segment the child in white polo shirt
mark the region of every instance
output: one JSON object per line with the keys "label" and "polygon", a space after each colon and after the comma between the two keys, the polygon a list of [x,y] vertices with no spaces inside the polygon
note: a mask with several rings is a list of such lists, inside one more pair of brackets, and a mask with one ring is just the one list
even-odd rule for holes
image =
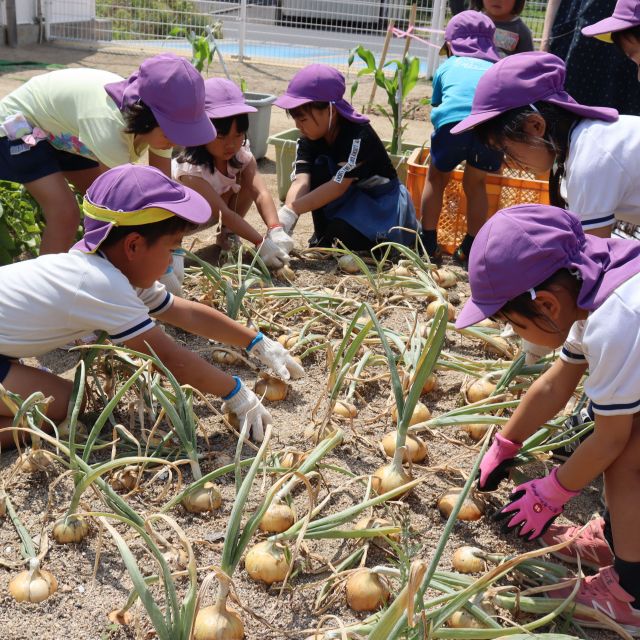
{"label": "child in white polo shirt", "polygon": [[[59,423],[66,416],[72,385],[55,375],[20,363],[19,358],[41,355],[96,330],[107,331],[111,341],[145,353],[155,352],[181,383],[224,398],[226,411],[236,414],[241,422],[246,418],[253,438],[261,441],[264,427],[272,419],[254,393],[245,387],[239,378],[228,375],[177,343],[156,324],[156,318],[186,331],[245,349],[282,378],[300,377],[304,372],[281,345],[231,319],[206,305],[174,297],[157,281],[165,272],[171,260],[173,250],[180,246],[183,235],[208,220],[212,211],[207,201],[194,191],[172,180],[155,168],[136,165],[124,165],[102,174],[89,189],[84,201],[85,235],[68,253],[46,255],[0,268],[3,294],[0,300],[0,380],[6,389],[25,397],[37,390],[55,399],[48,409],[49,418]],[[0,427],[10,427],[11,419],[8,409],[0,403]],[[0,431],[0,443],[4,446],[12,442],[11,430]]]}

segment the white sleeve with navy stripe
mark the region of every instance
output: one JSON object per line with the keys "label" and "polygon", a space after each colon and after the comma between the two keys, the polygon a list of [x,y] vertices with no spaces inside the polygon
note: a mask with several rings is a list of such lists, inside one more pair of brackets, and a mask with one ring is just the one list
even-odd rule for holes
{"label": "white sleeve with navy stripe", "polygon": [[636,275],[615,290],[599,308],[590,314],[586,320],[575,323],[563,347],[560,357],[567,362],[576,364],[587,363],[589,372],[584,385],[585,392],[592,402],[595,414],[608,415],[630,414],[640,411],[640,275]]}
{"label": "white sleeve with navy stripe", "polygon": [[151,316],[161,314],[171,306],[173,298],[159,282],[149,289],[136,290],[123,273],[101,255],[86,254],[73,250],[67,253],[51,254],[1,267],[0,280],[3,284],[3,292],[0,298],[0,354],[16,358],[41,355],[72,342],[94,331],[106,331],[114,342],[120,343],[148,331],[156,324]]}
{"label": "white sleeve with navy stripe", "polygon": [[567,208],[579,217],[585,230],[594,229],[611,225],[618,219],[640,225],[640,134],[640,116],[620,116],[616,122],[609,123],[599,120],[584,119],[571,132],[568,156],[566,162],[566,173],[561,185],[561,194],[567,203]]}

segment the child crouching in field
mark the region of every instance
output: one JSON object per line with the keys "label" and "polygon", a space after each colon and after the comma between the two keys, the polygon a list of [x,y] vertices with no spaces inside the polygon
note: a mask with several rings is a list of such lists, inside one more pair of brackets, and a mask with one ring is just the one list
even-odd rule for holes
{"label": "child crouching in field", "polygon": [[[508,527],[529,541],[541,537],[547,545],[565,541],[578,532],[578,528],[551,525],[566,503],[596,478],[604,473],[608,518],[595,520],[559,555],[575,563],[577,555],[599,568],[598,574],[583,579],[574,601],[604,613],[635,635],[640,634],[640,512],[638,505],[640,486],[640,242],[585,235],[579,219],[567,210],[541,205],[523,205],[498,212],[481,228],[470,254],[469,271],[471,294],[455,325],[460,329],[490,317],[509,323],[520,336],[532,342],[552,348],[563,347],[560,357],[530,388],[485,455],[480,466],[479,490],[492,491],[508,474],[508,469],[526,438],[562,410],[588,369],[583,389],[593,404],[595,428],[561,467],[554,468],[548,476],[518,485],[499,515]],[[584,626],[603,626],[599,621],[574,612],[574,619]],[[573,587],[547,592],[550,597],[567,598]]]}
{"label": "child crouching in field", "polygon": [[[278,219],[275,204],[258,169],[256,160],[248,147],[247,132],[249,125],[248,114],[258,110],[246,103],[241,90],[232,81],[222,78],[213,78],[205,80],[205,112],[217,130],[217,138],[201,146],[187,147],[173,163],[172,168],[173,177],[201,194],[210,203],[214,223],[220,218],[222,222],[222,232],[216,245],[221,248],[225,248],[225,240],[229,234],[234,234],[254,244],[267,267],[277,269],[288,263],[293,241],[284,231]],[[245,220],[248,210],[254,202],[267,228],[265,237]]]}
{"label": "child crouching in field", "polygon": [[359,113],[344,99],[345,79],[337,70],[323,64],[313,64],[298,72],[290,82],[286,92],[274,102],[290,114],[301,134],[297,144],[292,183],[278,217],[288,235],[292,233],[300,215],[312,212],[314,231],[309,246],[330,247],[337,241],[354,251],[368,251],[377,243],[388,240],[414,246],[416,234],[396,229],[396,226],[416,230],[415,210],[407,191],[400,181],[382,142],[365,117]]}
{"label": "child crouching in field", "polygon": [[439,261],[443,253],[437,242],[437,228],[443,202],[444,193],[452,172],[462,161],[466,162],[463,179],[463,188],[467,201],[467,233],[454,254],[455,261],[465,264],[475,235],[488,217],[488,201],[486,191],[486,173],[500,170],[502,162],[502,154],[483,145],[472,132],[464,136],[453,136],[450,130],[470,113],[475,89],[481,77],[499,58],[493,42],[495,26],[488,17],[475,11],[463,11],[451,19],[446,28],[443,49],[449,58],[438,69],[433,79],[433,86],[431,119],[435,130],[431,137],[430,162],[422,196],[421,210],[422,224],[421,238],[426,251],[432,260]]}
{"label": "child crouching in field", "polygon": [[[145,353],[154,352],[172,372],[181,384],[188,384],[203,392],[223,397],[225,411],[236,414],[241,422],[247,418],[250,436],[259,441],[271,417],[254,393],[237,378],[224,373],[175,341],[156,325],[156,318],[191,333],[244,349],[285,380],[305,373],[281,345],[232,320],[208,306],[173,296],[157,281],[165,272],[184,235],[207,221],[211,214],[210,205],[199,194],[169,178],[155,168],[136,165],[124,165],[106,172],[91,185],[84,200],[85,236],[67,253],[46,255],[0,268],[3,293],[0,303],[0,380],[6,389],[25,397],[37,390],[55,399],[48,409],[48,416],[57,423],[66,417],[72,383],[53,374],[18,363],[19,358],[44,354],[96,330],[107,331],[111,341]],[[9,427],[12,421],[7,408],[0,404],[0,427]],[[11,429],[0,433],[0,442],[4,447],[12,441]]]}

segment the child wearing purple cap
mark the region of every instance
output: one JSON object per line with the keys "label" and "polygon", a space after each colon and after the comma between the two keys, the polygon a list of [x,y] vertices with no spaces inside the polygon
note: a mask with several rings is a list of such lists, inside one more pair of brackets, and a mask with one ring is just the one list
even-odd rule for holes
{"label": "child wearing purple cap", "polygon": [[495,35],[495,43],[502,57],[523,52],[534,50],[532,35],[531,31],[520,16],[525,7],[525,0],[472,0],[469,8],[485,13],[494,23],[496,28]]}
{"label": "child wearing purple cap", "polygon": [[164,54],[147,59],[126,81],[111,72],[95,69],[73,68],[55,71],[34,77],[0,101],[0,179],[23,183],[42,208],[46,223],[40,250],[42,254],[66,251],[74,241],[80,220],[77,202],[67,180],[82,194],[97,176],[111,167],[138,161],[149,150],[149,164],[159,168],[169,175],[172,146],[203,144],[215,138],[215,131],[204,111],[204,83],[201,76],[187,60],[171,54]]}
{"label": "child wearing purple cap", "polygon": [[[481,229],[472,248],[469,264],[470,296],[455,325],[460,329],[490,317],[510,324],[522,338],[553,348],[562,348],[560,358],[534,382],[481,461],[478,489],[492,492],[506,476],[525,440],[563,409],[588,369],[583,389],[593,404],[595,428],[562,466],[552,469],[549,475],[516,486],[508,504],[497,514],[507,529],[530,541],[540,537],[546,546],[577,538],[556,554],[563,559],[600,569],[596,575],[584,578],[577,592],[575,601],[603,612],[636,636],[640,631],[640,512],[637,505],[640,484],[640,243],[622,239],[585,235],[580,220],[570,212],[550,206],[524,205],[497,212]],[[608,515],[590,522],[587,528],[553,525],[553,520],[562,513],[564,505],[602,473],[604,477]],[[602,622],[574,611],[573,618],[585,626],[602,626]],[[572,586],[546,593],[551,597],[566,598],[572,593]]]}
{"label": "child wearing purple cap", "polygon": [[455,134],[474,129],[486,144],[504,153],[508,161],[537,173],[551,171],[550,192],[552,204],[564,205],[580,217],[584,230],[593,235],[609,236],[616,219],[640,225],[640,117],[621,115],[614,109],[580,104],[564,91],[565,65],[557,56],[542,52],[529,52],[506,58],[497,63],[481,78],[476,91],[471,114],[451,131]]}
{"label": "child wearing purple cap", "polygon": [[[248,114],[257,110],[246,103],[241,90],[231,81],[225,78],[210,78],[205,81],[205,110],[217,132],[216,139],[203,145],[187,147],[172,164],[172,174],[174,178],[200,193],[210,204],[213,214],[213,222],[222,221],[222,232],[216,241],[219,248],[224,247],[224,237],[230,234],[236,234],[254,244],[267,267],[277,269],[289,263],[289,253],[293,247],[293,241],[284,231],[278,219],[275,204],[258,169],[256,160],[249,148],[247,136],[249,125]],[[265,237],[246,221],[245,216],[253,203],[268,229]]]}
{"label": "child wearing purple cap", "polygon": [[640,0],[617,0],[613,15],[598,22],[583,28],[582,32],[585,36],[594,37],[601,41],[614,44],[630,59],[638,66],[638,77],[640,81]]}
{"label": "child wearing purple cap", "polygon": [[[186,331],[243,349],[284,379],[303,375],[304,371],[280,344],[232,320],[209,306],[173,296],[158,281],[171,261],[173,250],[180,246],[183,236],[207,221],[211,215],[210,204],[196,192],[174,181],[155,168],[128,164],[109,170],[97,178],[88,190],[83,202],[85,235],[69,252],[46,255],[0,268],[3,292],[0,302],[0,381],[5,388],[25,398],[36,390],[54,398],[47,410],[48,417],[58,424],[66,416],[72,385],[54,374],[20,363],[19,358],[42,355],[96,330],[105,331],[111,341],[145,353],[154,352],[182,384],[189,384],[203,392],[223,397],[223,410],[237,415],[241,423],[247,422],[247,434],[259,441],[271,417],[254,393],[237,377],[230,376],[176,342],[156,324],[156,319]],[[13,419],[7,408],[0,405],[0,427],[10,427]],[[5,446],[11,443],[12,433],[7,430],[0,434],[0,445]]]}
{"label": "child wearing purple cap", "polygon": [[288,111],[301,133],[297,145],[291,185],[278,216],[286,233],[291,235],[300,215],[311,212],[313,216],[314,234],[310,241],[310,246],[329,247],[338,242],[355,251],[367,251],[381,241],[393,241],[408,245],[415,244],[415,234],[404,229],[416,230],[415,211],[407,191],[400,181],[382,142],[369,123],[369,119],[359,113],[344,99],[345,79],[340,72],[326,65],[312,64],[297,73],[290,82],[286,92],[275,101],[276,105]]}
{"label": "child wearing purple cap", "polygon": [[453,136],[450,130],[470,113],[475,89],[481,77],[499,58],[494,42],[495,26],[488,17],[475,11],[463,11],[452,18],[447,25],[442,53],[446,53],[448,60],[438,67],[433,79],[431,119],[434,129],[431,139],[430,160],[427,177],[422,194],[421,211],[422,230],[421,239],[427,254],[436,262],[442,258],[442,251],[437,242],[437,228],[442,206],[444,193],[453,171],[460,163],[465,162],[463,189],[467,199],[467,232],[461,244],[454,253],[454,259],[462,264],[466,263],[474,237],[487,218],[488,208],[486,189],[486,173],[498,171],[502,164],[502,154],[483,145],[472,132],[462,136]]}

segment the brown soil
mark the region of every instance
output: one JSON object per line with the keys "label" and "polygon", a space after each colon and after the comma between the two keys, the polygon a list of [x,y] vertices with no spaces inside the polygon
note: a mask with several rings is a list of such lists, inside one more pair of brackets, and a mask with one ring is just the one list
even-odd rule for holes
{"label": "brown soil", "polygon": [[[0,636],[5,640],[69,638],[86,640],[154,638],[142,606],[135,606],[133,624],[123,628],[108,622],[107,613],[123,605],[131,588],[130,579],[108,533],[95,534],[78,546],[60,546],[52,542],[43,565],[59,579],[59,592],[42,604],[18,604],[8,595],[7,582],[20,569],[0,570]],[[247,638],[302,638],[309,634],[300,630],[314,628],[321,616],[313,612],[313,604],[329,562],[334,564],[355,547],[351,541],[309,541],[298,573],[283,592],[253,583],[240,565],[233,579],[241,603],[268,621],[268,625],[243,613]],[[402,542],[409,557],[430,559],[439,540],[445,523],[435,507],[436,498],[449,486],[461,486],[479,450],[458,428],[435,429],[424,434],[429,448],[429,463],[413,467],[414,476],[425,479],[406,499],[380,508],[377,512],[397,522],[411,523]],[[358,385],[354,401],[360,412],[352,424],[344,423],[345,443],[324,460],[358,475],[367,475],[386,462],[376,443],[393,427],[389,416],[390,388],[388,379]],[[54,484],[64,470],[59,464],[46,473],[12,476],[16,454],[9,451],[0,455],[0,477],[18,514],[33,537],[50,533],[51,523],[65,511],[72,486],[69,476]],[[322,349],[304,359],[307,377],[292,384],[287,400],[269,406],[276,426],[271,448],[276,451],[287,446],[306,451],[312,446],[303,431],[312,424],[313,408],[327,398],[327,353]],[[200,568],[219,564],[227,519],[234,501],[233,477],[226,476],[217,483],[223,497],[222,509],[211,515],[194,516],[177,509],[171,513],[193,543]],[[70,65],[108,68],[124,75],[133,70],[143,57],[46,46],[23,51],[3,50],[3,58],[38,60]],[[331,288],[354,300],[377,302],[362,280],[339,273],[334,259],[320,260],[298,257],[293,262],[297,287]],[[499,526],[486,517],[476,523],[456,523],[439,568],[449,570],[451,552],[464,542],[495,552],[510,553],[530,549],[500,532]],[[198,401],[195,407],[208,442],[201,440],[204,473],[220,466],[221,454],[233,454],[236,441],[220,417]],[[460,391],[464,375],[445,369],[438,372],[440,388],[423,399],[436,416],[462,403]],[[234,71],[246,79],[250,89],[277,92],[284,88],[291,73],[288,69],[234,65]],[[384,325],[407,334],[416,309],[422,314],[424,301],[400,301],[395,308],[385,305]],[[584,523],[599,506],[599,486],[594,486],[568,505],[565,517],[570,521]],[[0,521],[0,564],[20,563],[20,540],[7,518]],[[445,348],[448,352],[484,359],[487,355],[479,344],[450,331]],[[57,350],[39,362],[64,376],[72,376],[77,355]],[[153,485],[129,499],[138,512],[154,512],[159,486]],[[365,486],[356,483],[332,503],[328,513],[362,500]],[[0,96],[8,92],[35,72],[21,70],[0,77]],[[321,473],[320,496],[345,482],[345,476],[327,468]],[[325,611],[346,623],[365,618],[349,611],[341,597]],[[211,348],[207,341],[173,331],[176,338],[208,358]],[[276,303],[265,309],[283,327],[293,328],[302,324],[301,317],[286,318]],[[407,139],[422,143],[428,134],[429,124],[423,120],[410,123]],[[268,157],[259,166],[275,195],[275,165],[271,149]],[[367,566],[399,563],[377,548],[370,548]],[[127,537],[142,566],[152,572],[154,564],[128,531]],[[304,247],[311,230],[310,221],[302,219],[295,232],[298,248]],[[468,295],[463,272],[454,266],[462,281],[451,293],[454,300],[461,303]],[[270,478],[258,479],[248,508],[253,507],[269,485]],[[272,133],[292,125],[278,109],[273,109]],[[190,275],[186,282],[189,295],[202,296],[202,280]],[[252,384],[258,374],[244,366],[227,368]],[[197,235],[194,251],[204,250],[212,241],[210,230]],[[490,497],[489,511],[508,497],[506,488]],[[294,501],[299,514],[305,514],[308,505],[300,489]],[[101,503],[88,492],[84,509],[101,509]],[[384,136],[386,123],[374,116],[374,123]],[[590,638],[609,638],[612,634],[590,632]],[[118,418],[129,427],[129,415],[123,410]],[[326,335],[328,327],[319,324],[318,333]],[[139,436],[139,425],[134,424],[133,433]],[[89,425],[96,413],[87,415]],[[188,482],[191,475],[182,467]],[[243,455],[252,454],[246,446]]]}

